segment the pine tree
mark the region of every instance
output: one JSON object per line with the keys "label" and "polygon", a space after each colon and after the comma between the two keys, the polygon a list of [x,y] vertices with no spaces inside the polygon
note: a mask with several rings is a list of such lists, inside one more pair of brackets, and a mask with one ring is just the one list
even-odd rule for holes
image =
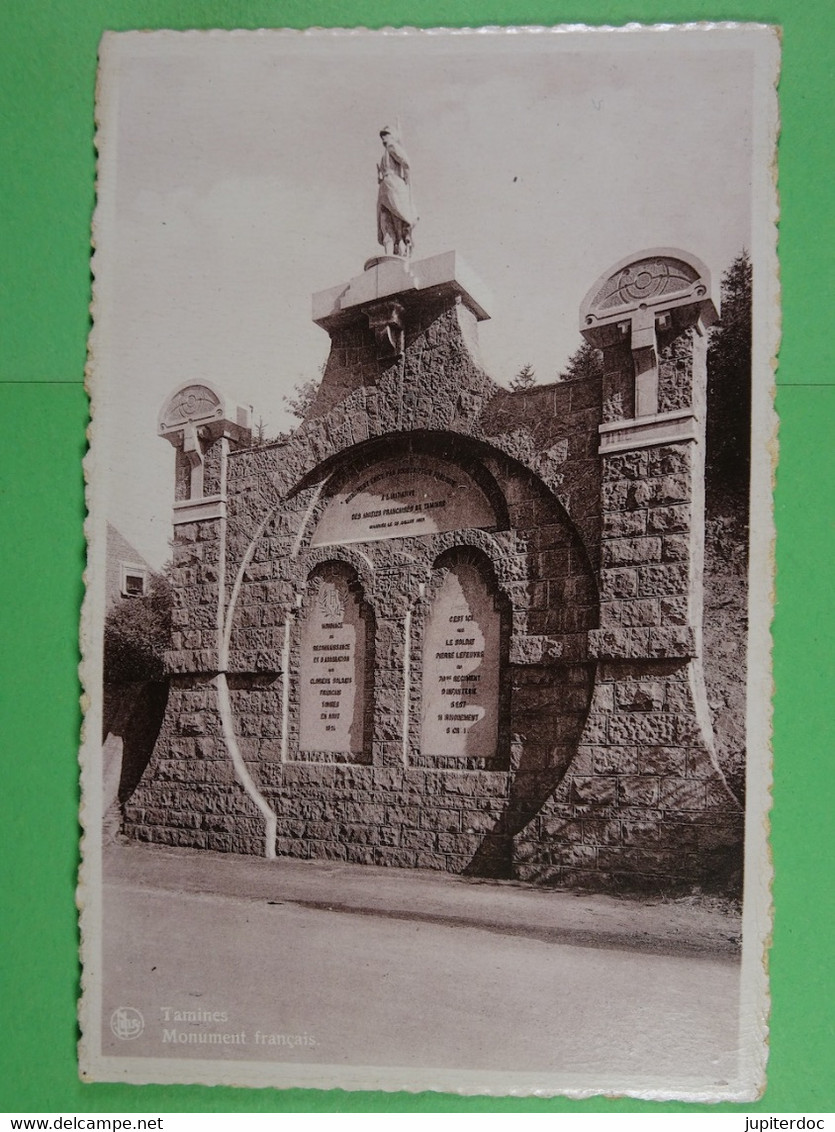
{"label": "pine tree", "polygon": [[536,377],[534,367],[530,364],[526,364],[510,382],[508,387],[515,392],[531,389],[536,383]]}
{"label": "pine tree", "polygon": [[752,266],[747,251],[743,250],[723,275],[721,286],[721,322],[712,328],[708,351],[708,403],[706,449],[706,473],[708,490],[747,491],[750,465],[752,316]]}
{"label": "pine tree", "polygon": [[588,378],[601,376],[603,371],[602,352],[583,339],[582,344],[570,357],[564,371],[559,374],[558,380],[562,381]]}

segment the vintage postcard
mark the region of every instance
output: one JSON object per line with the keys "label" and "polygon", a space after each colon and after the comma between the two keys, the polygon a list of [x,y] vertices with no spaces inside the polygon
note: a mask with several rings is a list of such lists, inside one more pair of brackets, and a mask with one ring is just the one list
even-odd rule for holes
{"label": "vintage postcard", "polygon": [[695,25],[682,28],[109,33],[102,42],[97,102],[99,177],[94,229],[88,589],[83,618],[84,678],[81,1071],[84,1080],[752,1100],[765,1086],[768,1008],[771,544],[776,422],[771,403],[779,326],[776,245],[777,29],[756,25]]}

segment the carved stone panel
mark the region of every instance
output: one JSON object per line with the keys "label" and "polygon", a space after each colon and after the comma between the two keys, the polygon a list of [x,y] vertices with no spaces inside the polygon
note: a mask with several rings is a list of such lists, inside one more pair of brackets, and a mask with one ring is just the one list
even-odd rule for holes
{"label": "carved stone panel", "polygon": [[493,509],[483,492],[468,474],[451,462],[430,456],[410,454],[382,460],[350,479],[329,499],[310,544],[316,546],[406,537],[466,528],[495,526],[496,518]]}
{"label": "carved stone panel", "polygon": [[373,642],[368,610],[354,581],[351,569],[340,562],[320,566],[312,580],[302,618],[300,643],[299,684],[299,747],[306,752],[338,753],[359,756],[365,748],[366,712],[366,677],[369,648]]}
{"label": "carved stone panel", "polygon": [[711,276],[705,265],[694,256],[677,248],[656,248],[620,261],[600,277],[584,298],[580,311],[580,329],[586,339],[601,350],[624,341],[634,351],[654,349],[656,328],[671,339],[700,320],[707,328],[717,319],[717,310],[711,297]]}
{"label": "carved stone panel", "polygon": [[700,275],[693,265],[671,256],[657,255],[632,262],[610,276],[594,298],[594,305],[602,311],[614,308],[628,307],[638,302],[687,292],[698,279]]}
{"label": "carved stone panel", "polygon": [[460,562],[443,569],[434,593],[425,628],[422,673],[421,751],[423,755],[493,758],[496,754],[498,738],[501,632],[501,617],[491,589],[478,566],[469,562]]}
{"label": "carved stone panel", "polygon": [[224,408],[220,397],[217,392],[207,385],[195,383],[180,388],[167,400],[160,413],[159,422],[159,431],[165,435],[191,422],[203,422],[222,417]]}

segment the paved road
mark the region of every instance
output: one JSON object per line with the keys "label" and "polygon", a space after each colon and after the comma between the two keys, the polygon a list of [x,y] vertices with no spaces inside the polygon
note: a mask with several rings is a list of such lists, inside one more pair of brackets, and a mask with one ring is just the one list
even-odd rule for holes
{"label": "paved road", "polygon": [[[359,870],[365,899],[354,884],[355,870],[341,875],[339,865],[318,871],[315,905],[302,901],[293,883],[262,892],[257,885],[217,883],[213,893],[189,874],[191,856],[147,855],[145,869],[118,868],[105,890],[104,1017],[121,1004],[141,1009],[146,1027],[140,1038],[125,1044],[107,1032],[104,1053],[184,1058],[209,1057],[349,1066],[421,1066],[555,1074],[580,1083],[588,1078],[681,1085],[725,1081],[734,1076],[739,965],[732,957],[705,950],[700,954],[659,954],[625,945],[591,947],[588,931],[575,944],[538,930],[536,903],[518,903],[518,931],[499,913],[499,929],[485,910],[514,892],[481,885],[464,889],[456,879],[410,874],[423,890],[422,899],[411,896],[414,919],[404,909],[394,917],[374,908],[369,888],[377,871]],[[189,1034],[228,1034],[227,1045],[197,1043]],[[385,884],[409,891],[410,873],[394,877],[387,869]],[[214,870],[230,878],[242,867],[233,861]],[[256,862],[250,875],[264,877],[264,862]],[[458,892],[461,916],[449,904]],[[189,1022],[183,1012],[206,1012]]]}

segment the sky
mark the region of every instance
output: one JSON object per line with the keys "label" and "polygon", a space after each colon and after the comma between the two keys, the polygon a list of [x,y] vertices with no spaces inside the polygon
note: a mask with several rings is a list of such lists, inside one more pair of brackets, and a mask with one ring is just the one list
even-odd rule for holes
{"label": "sky", "polygon": [[328,334],[311,322],[311,293],[348,282],[379,249],[376,243],[376,172],[382,126],[399,127],[410,161],[420,220],[415,231],[415,259],[454,249],[487,286],[491,319],[479,326],[485,369],[503,385],[528,363],[542,382],[555,380],[579,342],[578,309],[587,289],[617,260],[650,247],[677,246],[702,258],[717,280],[751,238],[752,156],[754,149],[753,55],[750,43],[736,33],[642,31],[635,33],[132,33],[110,37],[104,49],[98,101],[99,190],[95,224],[93,369],[94,455],[97,495],[108,518],[156,569],[170,556],[173,449],[156,435],[156,417],[167,396],[183,382],[207,380],[253,410],[270,435],[293,425],[282,400],[299,382],[318,376],[329,346]]}

